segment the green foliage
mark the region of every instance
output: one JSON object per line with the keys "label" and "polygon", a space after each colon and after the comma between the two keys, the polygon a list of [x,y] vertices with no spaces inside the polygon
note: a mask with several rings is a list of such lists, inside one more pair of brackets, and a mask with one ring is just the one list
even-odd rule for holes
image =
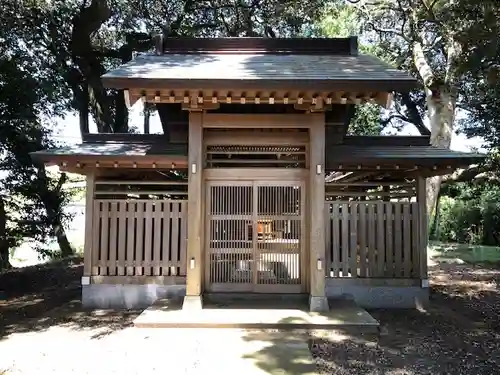
{"label": "green foliage", "polygon": [[480,199],[480,204],[484,230],[482,243],[486,245],[498,245],[500,242],[500,187],[496,186],[490,190],[485,190]]}
{"label": "green foliage", "polygon": [[131,59],[134,52],[146,52],[153,50],[152,34],[163,33],[169,36],[199,36],[204,37],[227,36],[247,36],[284,37],[310,35],[314,24],[329,1],[317,0],[306,2],[295,0],[276,1],[272,0],[214,0],[206,1],[184,0],[88,0],[54,0],[28,1],[8,0],[2,10],[15,35],[27,45],[36,47],[45,64],[50,65],[52,74],[60,83],[56,86],[62,101],[78,112],[90,110],[99,132],[129,132],[128,117],[122,91],[104,89],[100,77],[107,70]]}
{"label": "green foliage", "polygon": [[[391,64],[408,71],[416,77],[425,91],[418,89],[408,95],[401,94],[397,95],[391,119],[393,125],[399,127],[408,123],[413,123],[421,133],[426,131],[423,119],[428,115],[427,110],[430,99],[441,93],[449,94],[461,109],[465,110],[467,117],[455,125],[468,136],[483,136],[488,143],[500,145],[499,129],[500,123],[500,107],[497,99],[500,92],[499,67],[498,63],[500,47],[499,33],[500,29],[500,9],[496,0],[476,1],[463,0],[451,1],[439,0],[435,1],[391,0],[364,1],[348,0],[359,16],[363,36],[368,45],[376,46],[376,54]],[[426,97],[430,92],[435,95]]]}
{"label": "green foliage", "polygon": [[438,227],[438,239],[444,241],[450,241],[454,242],[496,246],[500,245],[500,186],[488,184],[481,186],[475,186],[468,183],[465,184],[461,183],[458,188],[459,191],[454,198],[446,196],[441,198],[440,205]]}
{"label": "green foliage", "polygon": [[2,206],[0,213],[0,256],[4,267],[9,265],[5,262],[10,250],[28,237],[42,243],[46,243],[49,237],[57,236],[64,248],[66,253],[71,252],[71,247],[64,240],[64,224],[67,219],[63,209],[69,197],[60,190],[66,176],[50,177],[43,166],[34,165],[29,153],[54,146],[50,139],[50,124],[47,119],[61,114],[67,107],[57,85],[59,81],[54,75],[52,67],[45,59],[48,55],[34,53],[27,43],[23,41],[19,28],[20,18],[7,7],[6,12],[1,15],[0,31],[5,43],[0,44],[0,169],[2,176],[0,183],[0,195]]}
{"label": "green foliage", "polygon": [[451,198],[447,199],[443,198],[441,204],[439,220],[439,240],[443,240],[462,243],[467,243],[478,244],[478,232],[482,232],[481,219],[481,212],[479,207],[475,201],[467,201],[452,199]]}
{"label": "green foliage", "polygon": [[[319,36],[328,37],[341,37],[358,36],[362,29],[362,20],[356,8],[348,6],[345,2],[336,1],[327,6],[317,26],[317,32]],[[350,122],[348,130],[348,134],[353,135],[380,135],[385,125],[381,120],[381,107],[373,104],[364,104],[356,106],[354,115]],[[364,53],[375,54],[377,47],[374,45],[360,43],[360,50]]]}
{"label": "green foliage", "polygon": [[341,3],[335,2],[337,3],[332,4],[326,8],[322,17],[318,25],[318,27],[322,35],[333,37],[347,37],[361,34],[360,33],[362,28],[362,23],[355,8]]}
{"label": "green foliage", "polygon": [[356,107],[356,112],[349,125],[348,132],[349,135],[380,135],[384,127],[381,121],[381,107],[377,105],[368,103]]}
{"label": "green foliage", "polygon": [[500,94],[500,67],[499,63],[500,51],[500,9],[496,0],[487,0],[479,2],[460,0],[455,6],[455,15],[460,18],[458,33],[458,37],[462,45],[463,57],[458,68],[460,74],[464,77],[459,86],[467,116],[459,124],[461,130],[468,136],[481,136],[485,141],[485,146],[493,149],[500,146],[500,104],[498,98]]}

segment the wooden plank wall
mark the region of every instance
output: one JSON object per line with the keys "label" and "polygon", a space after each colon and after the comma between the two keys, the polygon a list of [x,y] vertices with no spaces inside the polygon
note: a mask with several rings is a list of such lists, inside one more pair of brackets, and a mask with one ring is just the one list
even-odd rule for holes
{"label": "wooden plank wall", "polygon": [[94,199],[93,217],[92,276],[186,276],[187,204],[187,200],[128,200]]}
{"label": "wooden plank wall", "polygon": [[360,202],[327,201],[325,209],[327,230],[326,235],[326,249],[329,262],[327,269],[327,277],[358,278],[420,278],[420,267],[418,206],[417,202],[386,202],[382,201]]}

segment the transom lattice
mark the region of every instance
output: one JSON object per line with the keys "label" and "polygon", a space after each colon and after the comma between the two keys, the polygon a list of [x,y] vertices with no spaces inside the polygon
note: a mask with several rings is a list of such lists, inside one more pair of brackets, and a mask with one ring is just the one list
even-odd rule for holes
{"label": "transom lattice", "polygon": [[306,146],[253,146],[233,145],[229,146],[223,145],[206,146],[206,163],[208,168],[217,168],[221,167],[228,168],[234,167],[241,168],[249,167],[268,168],[306,168]]}

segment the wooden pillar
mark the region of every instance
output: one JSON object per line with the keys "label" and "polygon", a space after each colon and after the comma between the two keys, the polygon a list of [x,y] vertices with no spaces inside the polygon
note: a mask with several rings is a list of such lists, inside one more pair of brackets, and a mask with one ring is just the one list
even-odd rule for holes
{"label": "wooden pillar", "polygon": [[202,269],[203,265],[202,252],[202,228],[203,194],[202,188],[203,156],[202,141],[203,135],[202,120],[203,116],[202,112],[190,112],[189,119],[188,182],[188,204],[187,243],[187,253],[186,294],[183,305],[183,309],[198,309],[202,308],[202,301],[201,297],[202,289]]}
{"label": "wooden pillar", "polygon": [[427,254],[428,240],[428,220],[426,198],[427,200],[426,187],[426,180],[423,176],[418,176],[416,183],[417,197],[419,224],[419,252],[420,278],[422,281],[422,286],[427,288],[428,284]]}
{"label": "wooden pillar", "polygon": [[310,227],[309,239],[310,265],[309,269],[310,281],[310,311],[329,311],[328,301],[325,294],[325,268],[326,264],[325,231],[325,217],[324,213],[325,205],[325,120],[324,113],[316,113],[311,115],[309,164],[310,168],[309,191],[309,209]]}
{"label": "wooden pillar", "polygon": [[85,219],[84,242],[84,263],[83,276],[86,280],[82,280],[82,284],[90,284],[90,278],[92,275],[92,266],[96,259],[92,259],[92,255],[95,249],[92,249],[93,237],[94,236],[93,229],[93,216],[94,200],[95,178],[94,174],[88,174],[86,177],[86,188],[85,211]]}

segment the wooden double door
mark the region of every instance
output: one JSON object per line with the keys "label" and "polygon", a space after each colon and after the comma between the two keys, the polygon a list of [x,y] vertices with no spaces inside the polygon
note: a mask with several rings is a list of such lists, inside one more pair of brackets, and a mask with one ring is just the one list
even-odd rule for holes
{"label": "wooden double door", "polygon": [[305,195],[303,181],[207,181],[205,231],[205,289],[210,292],[294,293],[304,292],[304,278],[303,259],[305,236],[304,212],[305,208],[304,199]]}

